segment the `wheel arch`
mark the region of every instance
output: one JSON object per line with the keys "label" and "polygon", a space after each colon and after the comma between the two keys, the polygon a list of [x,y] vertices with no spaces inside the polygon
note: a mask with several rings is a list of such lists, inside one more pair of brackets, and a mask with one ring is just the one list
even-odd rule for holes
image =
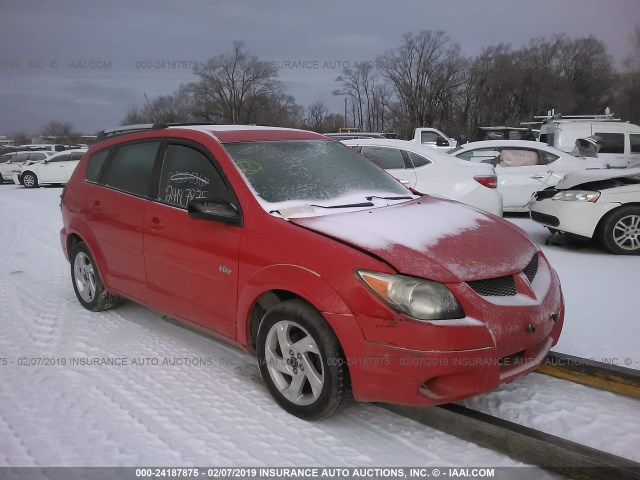
{"label": "wheel arch", "polygon": [[300,266],[288,265],[274,265],[263,269],[257,272],[248,280],[239,297],[238,306],[237,339],[240,344],[245,345],[248,350],[255,351],[255,344],[259,324],[269,308],[285,301],[297,298],[302,300],[321,313],[326,312],[342,314],[351,314],[352,312],[340,295],[321,277],[317,273]]}
{"label": "wheel arch", "polygon": [[629,202],[618,205],[614,208],[610,210],[604,215],[600,219],[594,231],[593,238],[600,238],[602,231],[607,220],[613,215],[623,208],[629,207],[633,207],[640,208],[640,202]]}
{"label": "wheel arch", "polygon": [[83,228],[82,225],[77,224],[75,225],[70,225],[67,229],[67,235],[65,241],[65,245],[67,256],[70,262],[72,262],[71,253],[72,249],[80,242],[84,243],[95,261],[102,281],[106,289],[109,290],[109,271],[104,256],[97,243],[94,235],[87,228]]}

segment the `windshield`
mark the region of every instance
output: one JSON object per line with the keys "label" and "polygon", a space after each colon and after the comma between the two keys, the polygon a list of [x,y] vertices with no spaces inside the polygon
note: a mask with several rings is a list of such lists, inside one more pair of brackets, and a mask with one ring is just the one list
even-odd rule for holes
{"label": "windshield", "polygon": [[291,141],[261,141],[226,144],[224,146],[233,161],[258,196],[263,200],[271,204],[295,200],[326,205],[333,205],[331,201],[359,195],[399,196],[405,199],[413,194],[392,177],[349,148],[335,141],[319,140],[293,140]]}

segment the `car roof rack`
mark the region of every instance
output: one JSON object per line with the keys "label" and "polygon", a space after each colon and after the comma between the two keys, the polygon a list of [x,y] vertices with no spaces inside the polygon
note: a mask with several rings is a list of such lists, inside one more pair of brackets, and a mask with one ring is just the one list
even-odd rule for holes
{"label": "car roof rack", "polygon": [[204,122],[185,122],[183,123],[170,123],[136,124],[122,126],[110,129],[105,129],[98,133],[96,140],[99,141],[116,136],[131,133],[142,131],[163,129],[168,127],[191,126],[199,126],[216,125],[216,124]]}
{"label": "car roof rack", "polygon": [[555,114],[555,109],[552,109],[547,112],[547,115],[540,115],[534,116],[534,119],[539,119],[543,123],[548,123],[552,121],[559,120],[584,120],[607,121],[611,121],[620,122],[622,119],[614,118],[616,114],[610,113],[609,107],[607,107],[604,114],[580,115],[563,115],[560,113]]}

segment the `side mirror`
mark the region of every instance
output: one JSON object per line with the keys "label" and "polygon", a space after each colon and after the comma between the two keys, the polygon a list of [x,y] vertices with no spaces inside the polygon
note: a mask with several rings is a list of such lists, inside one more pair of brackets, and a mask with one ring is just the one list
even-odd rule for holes
{"label": "side mirror", "polygon": [[442,137],[438,136],[436,140],[436,146],[441,147],[446,147],[450,146],[450,142]]}
{"label": "side mirror", "polygon": [[233,203],[217,198],[207,198],[205,199],[196,199],[189,202],[187,207],[189,216],[192,218],[202,220],[217,221],[231,225],[242,226],[242,216],[238,207]]}

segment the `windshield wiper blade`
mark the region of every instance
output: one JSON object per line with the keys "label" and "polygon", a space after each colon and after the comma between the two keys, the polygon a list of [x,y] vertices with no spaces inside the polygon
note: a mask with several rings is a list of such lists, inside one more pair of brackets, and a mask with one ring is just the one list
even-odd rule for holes
{"label": "windshield wiper blade", "polygon": [[365,199],[370,201],[374,198],[376,198],[386,200],[401,200],[405,199],[410,200],[414,198],[410,196],[392,196],[388,197],[378,196],[372,195],[374,196],[368,196],[364,198],[367,198]]}
{"label": "windshield wiper blade", "polygon": [[325,206],[313,204],[309,206],[320,208],[330,209],[339,208],[346,208],[369,207],[374,206],[374,204],[370,202],[360,202],[362,203],[357,203],[347,204],[337,205]]}

